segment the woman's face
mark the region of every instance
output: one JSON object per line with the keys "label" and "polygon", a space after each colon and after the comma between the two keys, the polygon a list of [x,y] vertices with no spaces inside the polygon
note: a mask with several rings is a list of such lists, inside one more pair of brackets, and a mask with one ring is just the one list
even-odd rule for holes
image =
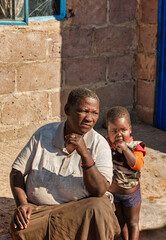
{"label": "woman's face", "polygon": [[86,133],[92,128],[93,128],[98,119],[99,115],[99,102],[97,99],[90,97],[83,97],[85,98],[80,98],[76,103],[75,105],[71,105],[67,104],[65,107],[65,111],[67,115],[66,126],[66,128],[67,134],[72,133],[76,133],[82,135]]}

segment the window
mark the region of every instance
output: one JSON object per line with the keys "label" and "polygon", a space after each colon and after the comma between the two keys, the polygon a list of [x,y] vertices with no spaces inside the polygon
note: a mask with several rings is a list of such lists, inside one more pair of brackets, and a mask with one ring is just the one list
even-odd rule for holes
{"label": "window", "polygon": [[66,15],[66,0],[1,0],[0,3],[0,24],[3,25],[24,25],[28,24],[28,21],[36,21],[34,20],[40,21],[40,20],[44,21],[52,19],[63,19]]}

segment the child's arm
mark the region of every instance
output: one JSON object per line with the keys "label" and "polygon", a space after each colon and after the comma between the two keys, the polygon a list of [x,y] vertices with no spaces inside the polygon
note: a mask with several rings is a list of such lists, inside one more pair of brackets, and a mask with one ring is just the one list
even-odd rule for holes
{"label": "child's arm", "polygon": [[136,162],[134,166],[130,168],[134,169],[132,170],[137,170],[137,171],[141,169],[143,167],[144,163],[143,152],[139,151],[135,151],[134,149],[133,153],[136,157]]}
{"label": "child's arm", "polygon": [[138,150],[131,151],[128,147],[126,143],[127,142],[121,141],[117,141],[116,144],[117,147],[121,148],[122,151],[125,156],[126,159],[129,166],[134,170],[139,170],[143,167],[144,163],[144,160],[143,155],[146,154],[141,151],[136,151]]}
{"label": "child's arm", "polygon": [[115,143],[117,147],[121,148],[122,151],[125,156],[126,159],[128,164],[130,167],[134,167],[136,163],[136,157],[134,153],[129,149],[126,143],[127,142],[125,142],[121,140],[117,141],[115,142],[117,143]]}

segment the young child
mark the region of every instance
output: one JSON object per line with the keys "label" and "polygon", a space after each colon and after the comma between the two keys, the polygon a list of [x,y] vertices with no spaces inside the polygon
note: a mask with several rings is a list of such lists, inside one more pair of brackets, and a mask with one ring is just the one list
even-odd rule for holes
{"label": "young child", "polygon": [[113,168],[113,181],[109,189],[109,190],[114,196],[114,201],[116,209],[116,213],[121,229],[121,235],[123,240],[138,240],[139,236],[139,215],[141,203],[140,182],[139,183],[140,175],[140,170],[144,164],[144,157],[146,153],[144,149],[146,145],[142,142],[138,141],[133,141],[133,138],[131,136],[131,124],[130,117],[129,113],[126,108],[119,106],[115,106],[110,109],[107,114],[107,127],[108,135],[107,140],[112,150]]}

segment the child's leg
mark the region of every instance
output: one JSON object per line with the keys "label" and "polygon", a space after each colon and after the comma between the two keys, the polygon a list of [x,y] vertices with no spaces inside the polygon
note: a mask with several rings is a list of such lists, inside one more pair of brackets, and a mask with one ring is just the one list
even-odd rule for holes
{"label": "child's leg", "polygon": [[116,212],[115,212],[118,219],[119,224],[121,229],[121,236],[123,240],[128,240],[128,230],[127,225],[124,218],[123,208],[123,204],[119,202],[115,202]]}
{"label": "child's leg", "polygon": [[138,240],[139,238],[139,220],[140,206],[142,205],[139,205],[135,207],[127,207],[123,205],[123,211],[125,219],[126,224],[127,223],[129,238],[129,240]]}

